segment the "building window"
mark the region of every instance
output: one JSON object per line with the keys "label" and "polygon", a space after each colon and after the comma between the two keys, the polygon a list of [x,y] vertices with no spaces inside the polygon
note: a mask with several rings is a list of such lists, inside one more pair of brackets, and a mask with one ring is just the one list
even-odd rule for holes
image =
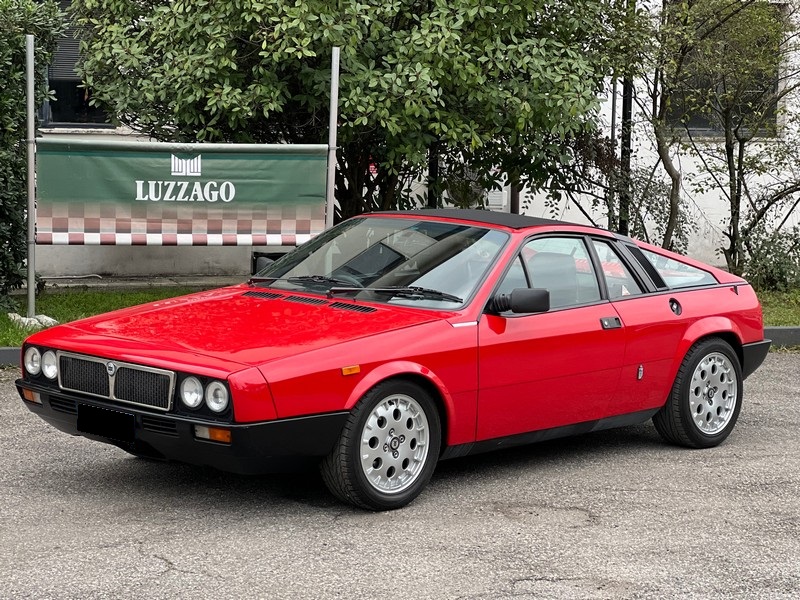
{"label": "building window", "polygon": [[[47,68],[48,85],[55,93],[55,100],[46,102],[42,112],[43,125],[48,126],[110,126],[107,114],[99,108],[90,105],[91,91],[84,88],[75,68],[79,58],[79,42],[75,37],[76,29],[70,25],[66,30],[64,36],[60,39],[51,64]],[[69,6],[71,0],[59,0],[59,7],[64,12]]]}
{"label": "building window", "polygon": [[[738,136],[774,137],[778,132],[780,100],[785,91],[781,81],[789,23],[787,10],[784,4],[772,2],[751,3],[720,3],[720,13],[713,17],[707,14],[708,6],[697,2],[691,10],[700,25],[697,34],[705,27],[711,32],[705,36],[700,35],[686,54],[676,61],[681,67],[674,80],[667,82],[673,91],[666,119],[676,131],[686,130],[689,134],[699,136],[721,136],[731,130]],[[686,10],[686,4],[680,4],[680,10]]]}
{"label": "building window", "polygon": [[672,127],[679,130],[687,130],[691,136],[724,136],[726,120],[729,120],[731,130],[739,128],[748,133],[751,129],[749,124],[759,120],[757,135],[761,137],[775,137],[778,127],[778,107],[779,83],[776,69],[774,74],[761,77],[759,82],[747,88],[739,90],[731,90],[727,88],[724,81],[713,81],[707,77],[694,76],[674,92],[667,118]]}

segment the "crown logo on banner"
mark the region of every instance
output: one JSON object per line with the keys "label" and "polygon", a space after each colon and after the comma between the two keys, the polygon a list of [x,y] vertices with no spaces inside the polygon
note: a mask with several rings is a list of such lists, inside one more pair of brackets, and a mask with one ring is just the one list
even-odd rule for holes
{"label": "crown logo on banner", "polygon": [[202,173],[202,156],[200,155],[191,158],[181,159],[173,154],[171,157],[171,176],[180,176],[199,177]]}

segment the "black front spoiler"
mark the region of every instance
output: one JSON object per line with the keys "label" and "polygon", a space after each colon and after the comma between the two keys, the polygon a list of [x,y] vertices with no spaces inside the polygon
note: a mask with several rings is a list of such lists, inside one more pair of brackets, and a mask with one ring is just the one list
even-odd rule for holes
{"label": "black front spoiler", "polygon": [[[25,400],[24,404],[34,413],[61,431],[117,446],[136,455],[216,468],[225,471],[242,474],[257,474],[293,471],[317,463],[332,450],[338,439],[349,413],[340,412],[254,423],[237,424],[190,418],[140,409],[136,407],[77,397],[17,379],[16,386],[22,398],[24,388],[38,393],[42,404]],[[111,437],[80,431],[78,427],[78,404],[96,408],[109,409],[132,417],[134,422],[133,442],[122,442]],[[197,426],[227,428],[231,433],[231,443],[222,443],[196,437]]]}

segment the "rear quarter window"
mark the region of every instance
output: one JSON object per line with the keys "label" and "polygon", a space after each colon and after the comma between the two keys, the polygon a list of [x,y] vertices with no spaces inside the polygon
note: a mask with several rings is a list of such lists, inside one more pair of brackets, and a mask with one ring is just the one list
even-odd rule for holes
{"label": "rear quarter window", "polygon": [[660,276],[669,289],[684,288],[716,284],[717,281],[712,274],[706,271],[671,258],[637,247],[638,252],[632,253],[640,260],[645,259]]}

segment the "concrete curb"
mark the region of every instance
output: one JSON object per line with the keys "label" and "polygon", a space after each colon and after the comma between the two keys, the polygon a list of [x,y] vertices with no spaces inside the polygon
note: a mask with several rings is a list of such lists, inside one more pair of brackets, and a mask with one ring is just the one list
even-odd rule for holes
{"label": "concrete curb", "polygon": [[0,366],[6,366],[8,365],[19,366],[20,362],[20,348],[10,347],[2,347],[0,350]]}
{"label": "concrete curb", "polygon": [[774,346],[800,346],[800,327],[784,326],[786,327],[765,327],[765,338],[772,340]]}
{"label": "concrete curb", "polygon": [[[765,330],[765,338],[773,340],[773,346],[800,346],[800,327],[767,327]],[[20,363],[20,348],[12,347],[2,347],[0,350],[0,366],[9,365],[18,366]]]}

